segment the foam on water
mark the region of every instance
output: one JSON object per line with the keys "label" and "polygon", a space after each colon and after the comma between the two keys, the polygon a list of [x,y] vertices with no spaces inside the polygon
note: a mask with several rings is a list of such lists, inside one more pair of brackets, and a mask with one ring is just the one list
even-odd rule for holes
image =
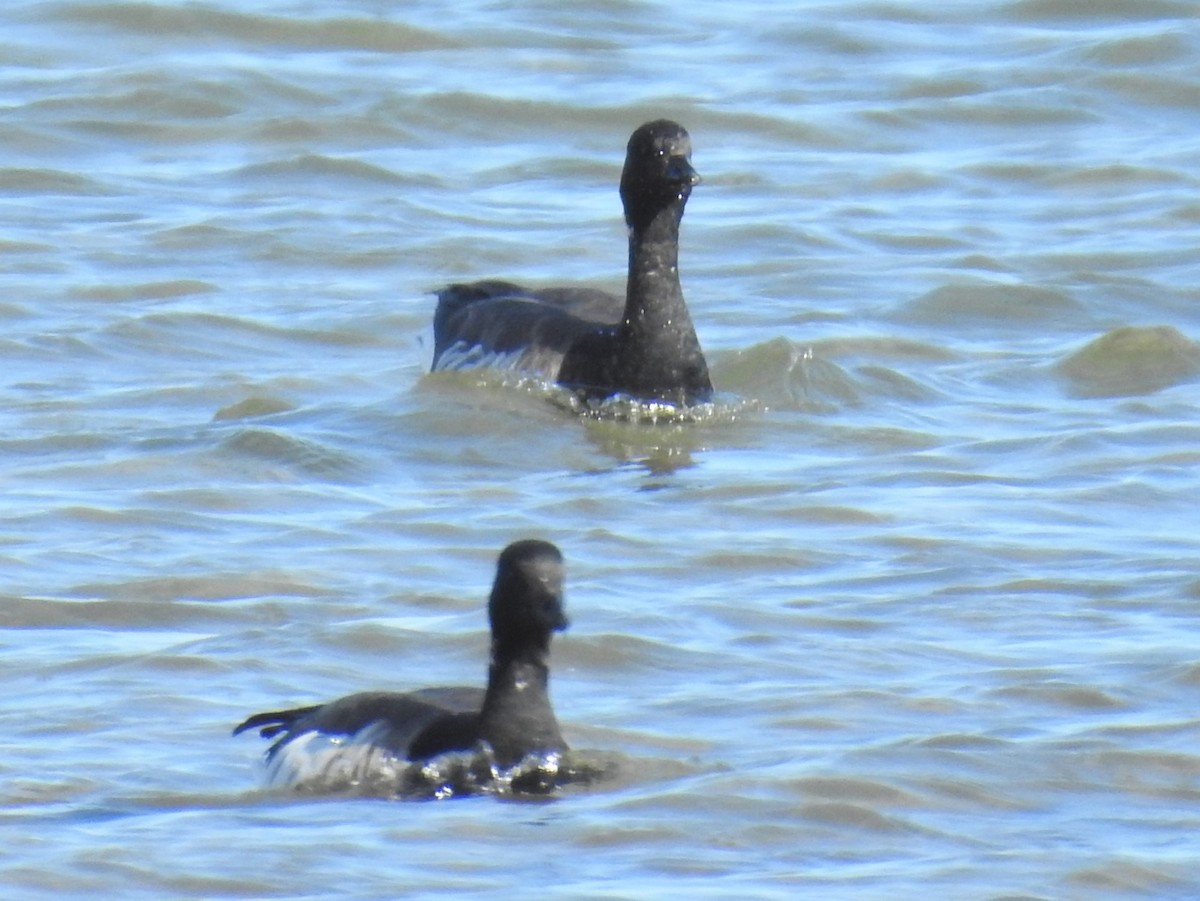
{"label": "foam on water", "polygon": [[308,732],[284,744],[266,764],[268,784],[275,788],[288,788],[318,794],[347,793],[415,800],[446,799],[484,794],[511,796],[550,796],[571,785],[590,784],[613,776],[615,763],[603,756],[576,752],[530,754],[510,767],[500,767],[486,742],[473,751],[446,753],[425,761],[411,762],[380,747],[377,741],[382,730],[378,727],[368,727],[350,736],[337,736]]}

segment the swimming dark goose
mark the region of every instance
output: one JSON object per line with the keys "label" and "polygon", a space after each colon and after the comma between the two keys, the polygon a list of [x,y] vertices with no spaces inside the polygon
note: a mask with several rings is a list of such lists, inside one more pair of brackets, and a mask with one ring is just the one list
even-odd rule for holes
{"label": "swimming dark goose", "polygon": [[233,729],[233,735],[255,728],[267,739],[279,737],[266,753],[271,762],[299,738],[311,735],[352,737],[360,746],[351,768],[365,769],[373,756],[421,761],[446,752],[474,750],[481,741],[489,743],[499,765],[512,767],[528,754],[561,752],[567,749],[548,697],[548,659],[551,634],[568,626],[563,607],[563,557],[552,543],[525,539],[509,545],[500,555],[488,607],[492,638],[490,667],[487,688],[441,687],[403,693],[377,691],[354,694],[322,705],[256,714]]}
{"label": "swimming dark goose", "polygon": [[713,392],[707,366],[685,303],[678,274],[678,235],[685,204],[699,177],[690,162],[691,139],[683,127],[666,119],[640,126],[630,138],[619,188],[629,232],[629,269],[625,298],[592,289],[570,288],[530,289],[498,280],[451,285],[440,291],[434,322],[434,370],[503,363],[511,368],[537,373],[596,400],[620,393],[640,399],[685,403],[706,402]]}

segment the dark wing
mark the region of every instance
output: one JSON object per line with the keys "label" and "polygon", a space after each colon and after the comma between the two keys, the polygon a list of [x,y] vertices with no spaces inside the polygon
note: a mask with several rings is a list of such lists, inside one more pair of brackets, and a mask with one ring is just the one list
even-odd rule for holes
{"label": "dark wing", "polygon": [[563,356],[579,337],[619,320],[623,312],[623,301],[614,295],[590,289],[558,288],[530,290],[501,280],[449,285],[438,293],[438,304],[434,319],[435,349],[432,370],[499,364],[515,369],[538,373],[549,379],[555,379]]}
{"label": "dark wing", "polygon": [[[478,719],[484,696],[483,689],[463,687],[427,688],[413,693],[367,692],[351,695],[323,705],[253,715],[234,729],[234,735],[257,727],[264,738],[281,737],[268,749],[267,758],[272,758],[282,746],[297,736],[310,732],[332,735],[354,735],[369,727],[373,729],[372,742],[400,756],[407,756],[414,738],[434,724],[447,719],[455,719],[457,731],[461,732]],[[473,737],[465,746],[470,747],[475,742]]]}

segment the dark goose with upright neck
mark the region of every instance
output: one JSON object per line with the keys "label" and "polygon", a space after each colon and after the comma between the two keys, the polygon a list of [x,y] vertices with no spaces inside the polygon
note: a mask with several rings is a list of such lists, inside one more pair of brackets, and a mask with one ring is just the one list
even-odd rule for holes
{"label": "dark goose with upright neck", "polygon": [[[428,688],[406,693],[375,691],[353,694],[325,704],[253,715],[233,729],[235,735],[252,728],[276,742],[267,751],[268,761],[283,757],[297,740],[313,735],[349,739],[332,764],[344,777],[358,782],[371,778],[377,761],[423,761],[447,752],[476,750],[480,743],[488,743],[499,765],[511,768],[529,755],[562,752],[567,750],[548,696],[550,637],[568,625],[563,606],[563,558],[555,545],[533,539],[510,544],[500,555],[488,607],[492,639],[487,689],[455,686]],[[292,763],[292,772],[307,765]]]}
{"label": "dark goose with upright neck", "polygon": [[692,404],[709,401],[713,390],[705,359],[683,296],[678,269],[678,232],[687,200],[699,177],[690,162],[690,136],[678,123],[658,119],[636,129],[629,141],[619,189],[629,230],[629,268],[625,298],[592,289],[567,287],[532,289],[497,280],[451,285],[441,291],[434,321],[434,370],[503,363],[510,368],[536,373],[594,400],[619,394],[646,401]]}

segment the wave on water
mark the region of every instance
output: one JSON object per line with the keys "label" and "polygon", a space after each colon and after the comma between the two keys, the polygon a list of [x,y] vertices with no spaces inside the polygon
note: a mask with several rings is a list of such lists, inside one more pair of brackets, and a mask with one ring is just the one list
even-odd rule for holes
{"label": "wave on water", "polygon": [[399,22],[364,16],[309,19],[248,13],[200,5],[171,5],[131,2],[127,3],[83,3],[51,8],[53,16],[61,21],[93,27],[100,26],[134,34],[149,34],[156,37],[197,42],[216,38],[236,40],[242,44],[309,49],[346,49],[382,52],[413,52],[452,47],[453,41],[442,35]]}
{"label": "wave on water", "polygon": [[[718,390],[710,402],[686,405],[619,394],[599,400],[589,399],[534,374],[485,365],[478,368],[440,370],[427,376],[427,384],[456,385],[473,390],[514,394],[549,401],[551,406],[587,420],[662,427],[692,424],[713,425],[736,422],[751,414],[770,409],[825,413],[869,403],[872,397],[902,397],[909,400],[929,399],[932,391],[880,360],[942,360],[952,355],[948,351],[926,343],[890,338],[866,338],[850,341],[802,343],[779,336],[744,349],[713,354],[709,365]],[[853,368],[834,362],[833,358],[860,361]]]}
{"label": "wave on water", "polygon": [[315,478],[336,482],[343,481],[355,482],[362,477],[361,464],[357,457],[334,448],[328,443],[294,436],[280,430],[262,427],[238,427],[220,446],[219,454],[228,463],[238,462],[250,466],[263,478],[270,472],[276,479]]}
{"label": "wave on water", "polygon": [[1055,323],[1079,320],[1087,316],[1083,306],[1064,292],[1038,286],[976,281],[967,281],[938,287],[906,304],[897,317],[906,324],[947,328],[958,328],[988,326],[1002,328],[1028,328],[1031,323]]}
{"label": "wave on water", "polygon": [[1075,395],[1083,397],[1113,397],[1147,395],[1200,377],[1200,343],[1189,339],[1171,326],[1143,327],[1125,326],[1113,330],[1091,341],[1071,354],[1057,365],[1057,370]]}

